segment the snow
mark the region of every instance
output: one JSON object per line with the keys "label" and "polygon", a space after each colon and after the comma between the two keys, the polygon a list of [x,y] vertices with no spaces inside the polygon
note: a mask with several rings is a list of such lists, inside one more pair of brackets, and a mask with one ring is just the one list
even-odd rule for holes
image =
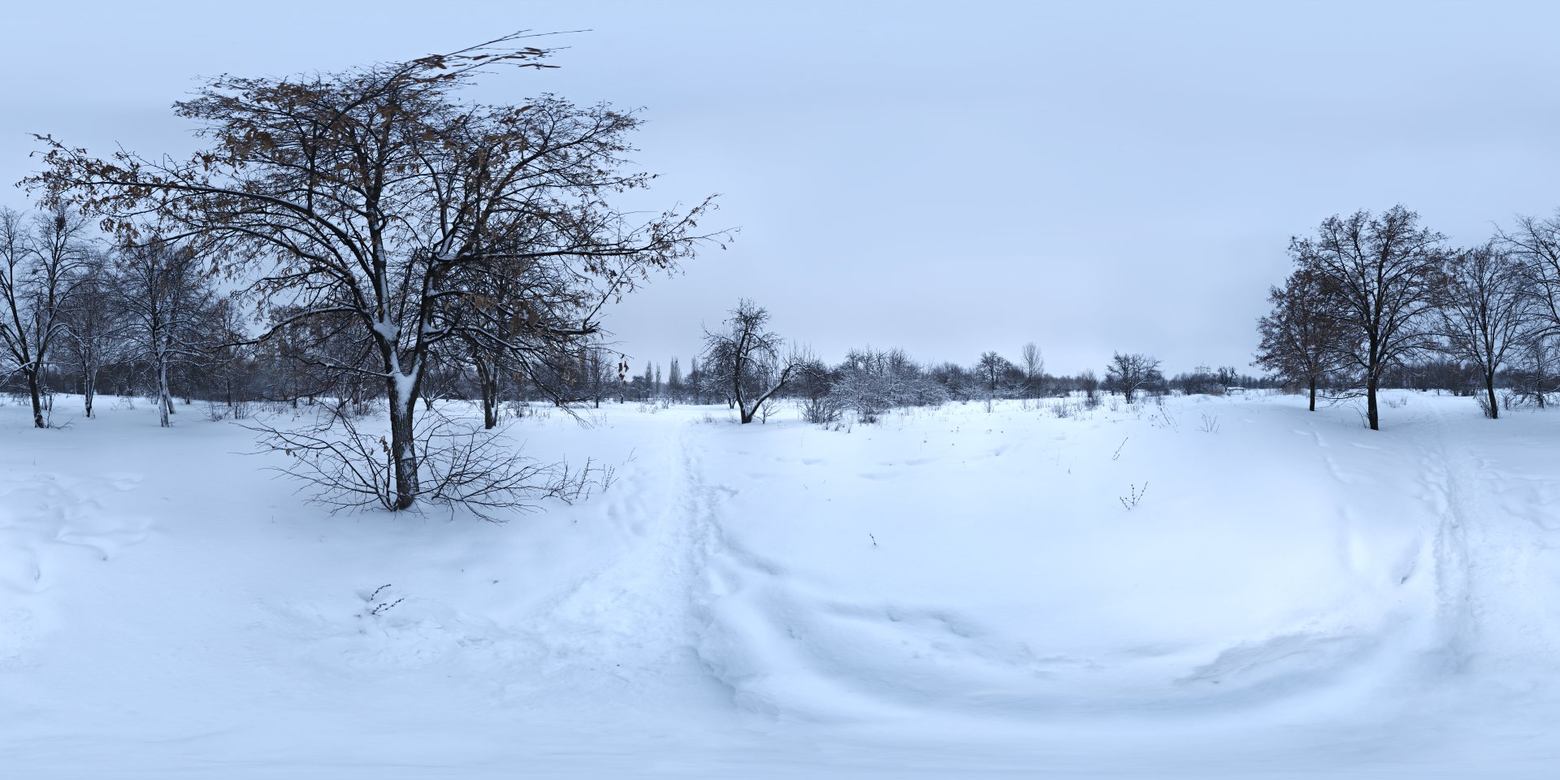
{"label": "snow", "polygon": [[1045,404],[961,405],[891,414],[879,425],[832,431],[785,418],[739,427],[724,407],[606,407],[584,428],[557,411],[515,425],[529,457],[617,464],[614,484],[586,501],[496,525],[445,512],[335,514],[303,502],[294,483],[271,478],[249,431],[185,405],[163,431],[150,404],[99,403],[101,419],[72,419],[75,399],[57,398],[55,431],[34,431],[24,407],[0,406],[0,764],[6,777],[926,777],[1015,775],[1197,777],[1546,776],[1560,753],[1560,479],[1560,415],[1524,412],[1487,422],[1470,400],[1394,391],[1383,410],[1383,432],[1366,431],[1350,405],[1305,412],[1303,399],[1252,392],[1229,398],[1177,398],[1056,418]]}

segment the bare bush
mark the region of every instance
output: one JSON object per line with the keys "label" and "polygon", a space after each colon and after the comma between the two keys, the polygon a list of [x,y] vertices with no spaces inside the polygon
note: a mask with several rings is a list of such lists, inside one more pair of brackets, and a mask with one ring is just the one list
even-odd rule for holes
{"label": "bare bush", "polygon": [[[419,500],[452,507],[463,506],[484,520],[503,523],[509,513],[536,511],[543,500],[553,499],[569,503],[585,498],[611,478],[611,472],[588,461],[583,469],[573,470],[565,463],[546,464],[517,454],[502,437],[503,429],[489,430],[435,411],[422,415],[413,437],[419,451]],[[397,510],[396,462],[386,435],[363,430],[348,404],[321,404],[315,421],[293,429],[261,424],[249,428],[261,434],[262,450],[284,453],[289,459],[275,471],[302,480],[314,501],[336,510],[378,507]]]}
{"label": "bare bush", "polygon": [[1078,383],[1084,394],[1084,407],[1089,410],[1097,409],[1101,401],[1101,383],[1094,371],[1089,369],[1080,374],[1078,378]]}

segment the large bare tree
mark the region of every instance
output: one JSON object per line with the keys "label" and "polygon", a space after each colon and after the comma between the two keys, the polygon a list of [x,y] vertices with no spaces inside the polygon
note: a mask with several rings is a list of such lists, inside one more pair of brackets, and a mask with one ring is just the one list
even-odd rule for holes
{"label": "large bare tree", "polygon": [[1490,419],[1499,419],[1499,408],[1495,392],[1495,375],[1524,344],[1535,307],[1535,296],[1530,295],[1522,267],[1503,247],[1493,243],[1449,253],[1443,261],[1443,283],[1439,297],[1440,331],[1450,355],[1467,361],[1479,371],[1485,396],[1480,405]]}
{"label": "large bare tree", "polygon": [[1132,402],[1139,391],[1161,382],[1163,377],[1159,369],[1160,361],[1156,358],[1140,353],[1131,353],[1127,354],[1115,352],[1106,370],[1106,382],[1111,387],[1120,390],[1128,403]]}
{"label": "large bare tree", "polygon": [[1435,346],[1429,316],[1433,311],[1439,278],[1438,255],[1444,236],[1420,225],[1418,214],[1398,205],[1377,216],[1364,209],[1345,217],[1335,215],[1323,221],[1314,237],[1293,237],[1289,250],[1299,268],[1316,275],[1328,299],[1327,310],[1342,331],[1341,352],[1345,363],[1364,385],[1367,402],[1367,422],[1371,430],[1379,430],[1378,392],[1385,372],[1412,354]]}
{"label": "large bare tree", "polygon": [[389,509],[409,509],[425,491],[420,485],[414,414],[425,373],[436,354],[452,360],[471,349],[508,353],[521,368],[536,354],[557,354],[557,343],[589,338],[599,331],[601,310],[657,271],[672,269],[708,236],[698,233],[697,219],[712,203],[641,217],[615,206],[613,195],[647,186],[651,176],[628,168],[629,136],[641,120],[604,105],[581,107],[549,94],[522,105],[486,105],[458,100],[458,91],[484,72],[503,67],[538,68],[548,53],[520,32],[467,50],[339,72],[284,78],[221,77],[208,82],[193,99],[175,104],[179,115],[199,122],[207,147],[181,162],[120,152],[105,160],[48,138],[44,172],[28,182],[56,202],[73,202],[104,218],[108,228],[128,232],[138,219],[154,218],[170,239],[191,239],[214,268],[260,274],[252,289],[263,309],[288,312],[262,338],[320,319],[346,322],[373,359],[369,365],[335,363],[330,354],[300,354],[317,369],[360,374],[380,384],[389,400],[391,483],[377,497]]}

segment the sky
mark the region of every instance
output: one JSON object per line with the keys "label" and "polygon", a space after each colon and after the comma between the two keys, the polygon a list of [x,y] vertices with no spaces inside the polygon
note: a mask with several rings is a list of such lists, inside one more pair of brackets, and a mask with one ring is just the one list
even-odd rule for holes
{"label": "sky", "polygon": [[[646,205],[692,204],[719,192],[720,210],[703,225],[739,229],[729,249],[706,251],[610,311],[606,324],[637,365],[694,356],[703,332],[745,296],[770,310],[773,330],[835,361],[853,346],[901,347],[922,361],[971,363],[991,349],[1016,361],[1024,342],[1039,344],[1052,374],[1102,369],[1113,351],[1148,353],[1173,374],[1201,365],[1249,368],[1268,289],[1289,271],[1288,242],[1333,214],[1405,204],[1457,245],[1479,243],[1517,214],[1549,214],[1560,206],[1559,3],[1514,3],[568,2],[278,2],[257,4],[37,2],[6,9],[0,55],[0,183],[15,182],[36,169],[34,132],[106,154],[117,144],[144,154],[186,154],[197,142],[169,107],[214,75],[282,76],[451,51],[516,30],[579,31],[549,39],[557,69],[493,74],[469,92],[474,100],[518,103],[541,92],[644,110],[635,163],[659,175]],[[25,207],[24,192],[4,186],[0,206]]]}

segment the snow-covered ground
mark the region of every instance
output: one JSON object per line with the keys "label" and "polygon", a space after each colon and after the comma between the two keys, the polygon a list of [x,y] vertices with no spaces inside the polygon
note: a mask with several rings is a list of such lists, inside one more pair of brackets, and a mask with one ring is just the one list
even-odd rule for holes
{"label": "snow-covered ground", "polygon": [[1308,414],[1297,397],[1178,398],[1060,418],[1044,407],[961,405],[889,415],[881,424],[831,432],[790,418],[738,427],[724,408],[606,407],[584,428],[558,412],[515,425],[531,457],[618,464],[615,483],[589,500],[496,525],[447,514],[329,514],[269,475],[248,431],[185,406],[167,431],[149,406],[100,401],[101,419],[71,419],[72,399],[58,400],[63,430],[32,431],[23,407],[0,406],[0,777],[437,777],[1488,776],[1551,776],[1560,747],[1560,413],[1521,413],[1490,423],[1470,400],[1395,392],[1375,434],[1345,405]]}

